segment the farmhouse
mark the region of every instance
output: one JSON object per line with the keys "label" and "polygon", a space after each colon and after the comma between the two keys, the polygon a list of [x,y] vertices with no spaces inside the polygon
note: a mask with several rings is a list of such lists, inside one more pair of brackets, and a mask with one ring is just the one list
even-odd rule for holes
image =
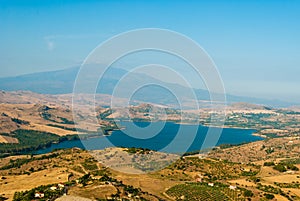
{"label": "farmhouse", "polygon": [[54,191],[58,189],[57,188],[56,186],[52,186],[51,188],[50,186],[50,190]]}
{"label": "farmhouse", "polygon": [[35,198],[44,198],[44,193],[37,192],[36,194],[35,192]]}
{"label": "farmhouse", "polygon": [[58,188],[62,189],[66,186],[64,184],[60,183],[58,184]]}
{"label": "farmhouse", "polygon": [[209,186],[213,187],[214,185],[214,183],[208,183],[208,187]]}
{"label": "farmhouse", "polygon": [[237,186],[233,185],[231,185],[230,184],[229,189],[234,190],[236,190]]}

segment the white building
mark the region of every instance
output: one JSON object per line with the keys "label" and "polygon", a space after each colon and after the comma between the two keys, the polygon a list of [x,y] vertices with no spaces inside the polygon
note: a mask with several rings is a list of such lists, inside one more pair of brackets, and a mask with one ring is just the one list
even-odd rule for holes
{"label": "white building", "polygon": [[35,198],[44,198],[44,193],[37,192],[36,194],[35,192]]}
{"label": "white building", "polygon": [[58,189],[57,188],[56,186],[52,186],[51,188],[50,186],[50,190],[54,191]]}
{"label": "white building", "polygon": [[213,187],[214,185],[214,183],[208,183],[208,187],[209,186]]}
{"label": "white building", "polygon": [[62,183],[58,184],[58,188],[62,189],[63,188],[65,187],[64,184],[60,184]]}
{"label": "white building", "polygon": [[236,190],[237,186],[233,185],[231,185],[230,184],[229,189],[234,190]]}

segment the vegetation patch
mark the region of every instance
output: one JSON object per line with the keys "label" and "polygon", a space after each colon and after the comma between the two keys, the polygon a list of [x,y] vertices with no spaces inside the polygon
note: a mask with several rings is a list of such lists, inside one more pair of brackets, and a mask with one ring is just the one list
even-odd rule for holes
{"label": "vegetation patch", "polygon": [[[294,200],[293,197],[286,193],[280,188],[275,187],[270,185],[263,185],[259,183],[258,182],[257,189],[258,189],[262,191],[266,192],[266,194],[264,194],[267,199],[271,199],[275,198],[271,195],[274,194],[278,194],[285,197],[289,200]],[[271,198],[272,196],[273,198]]]}
{"label": "vegetation patch", "polygon": [[180,184],[173,187],[167,190],[166,192],[169,196],[173,197],[177,200],[187,200],[194,201],[198,200],[200,201],[204,200],[206,201],[225,200],[237,200],[239,196],[241,199],[242,195],[238,195],[236,191],[232,190],[230,190],[228,185],[220,183],[215,183],[214,186],[210,186],[206,183],[187,183],[185,184]]}
{"label": "vegetation patch", "polygon": [[45,148],[50,146],[53,143],[57,143],[69,140],[74,140],[78,136],[71,135],[63,136],[59,136],[55,134],[51,133],[32,130],[27,130],[19,129],[8,135],[10,135],[10,136],[18,139],[19,143],[0,143],[0,156],[3,155],[9,155],[18,154],[29,153],[32,151]]}
{"label": "vegetation patch", "polygon": [[12,121],[18,124],[27,125],[29,125],[29,122],[24,120],[21,120],[17,118],[11,118]]}
{"label": "vegetation patch", "polygon": [[273,167],[273,169],[274,169],[280,172],[286,172],[287,170],[298,171],[299,171],[299,168],[294,165],[290,163],[286,163],[282,162],[278,164]]}
{"label": "vegetation patch", "polygon": [[[224,160],[222,161],[211,159],[200,159],[197,157],[186,157],[186,158],[179,160],[175,163],[169,166],[168,169],[173,170],[178,170],[186,172],[197,172],[203,174],[203,175],[207,181],[213,181],[231,179],[239,178],[241,176],[253,176],[257,174],[259,170],[259,166],[253,165],[254,164],[245,165]],[[247,167],[245,170],[245,166]]]}
{"label": "vegetation patch", "polygon": [[59,154],[57,153],[53,153],[48,155],[43,155],[39,157],[24,158],[20,158],[15,160],[10,160],[9,164],[6,165],[1,167],[0,170],[7,170],[13,168],[19,168],[23,165],[33,161],[48,159],[54,158],[59,156]]}
{"label": "vegetation patch", "polygon": [[294,183],[282,183],[274,182],[275,185],[281,188],[300,188],[300,183],[296,182],[298,183],[292,182]]}
{"label": "vegetation patch", "polygon": [[38,198],[42,198],[38,200],[55,200],[55,199],[60,197],[64,194],[65,190],[65,188],[58,188],[54,190],[51,189],[52,186],[57,186],[57,184],[53,185],[40,186],[36,188],[34,188],[28,191],[17,192],[14,194],[13,201],[28,201],[35,200]]}
{"label": "vegetation patch", "polygon": [[86,159],[82,165],[86,170],[93,171],[98,169],[97,162],[91,159]]}
{"label": "vegetation patch", "polygon": [[123,150],[131,154],[147,154],[152,150],[145,148],[138,148],[133,147],[129,148],[126,148]]}

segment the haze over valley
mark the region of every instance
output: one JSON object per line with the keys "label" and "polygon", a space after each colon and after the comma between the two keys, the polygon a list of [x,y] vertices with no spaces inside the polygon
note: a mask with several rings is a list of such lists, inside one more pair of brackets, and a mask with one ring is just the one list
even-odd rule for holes
{"label": "haze over valley", "polygon": [[300,201],[300,117],[299,70],[300,2],[287,0],[265,1],[216,1],[178,1],[121,1],[11,0],[0,0],[0,201],[269,201]]}

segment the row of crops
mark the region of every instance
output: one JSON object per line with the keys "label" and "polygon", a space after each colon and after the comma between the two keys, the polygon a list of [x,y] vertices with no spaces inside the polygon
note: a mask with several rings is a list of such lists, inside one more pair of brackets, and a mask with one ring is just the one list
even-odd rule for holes
{"label": "row of crops", "polygon": [[177,185],[169,189],[168,189],[166,193],[177,200],[194,201],[219,201],[234,200],[232,201],[239,200],[244,200],[240,198],[238,200],[237,195],[237,194],[234,190],[229,190],[228,187],[222,184],[218,184],[214,186],[209,186],[205,183],[185,183],[187,184],[183,184]]}

